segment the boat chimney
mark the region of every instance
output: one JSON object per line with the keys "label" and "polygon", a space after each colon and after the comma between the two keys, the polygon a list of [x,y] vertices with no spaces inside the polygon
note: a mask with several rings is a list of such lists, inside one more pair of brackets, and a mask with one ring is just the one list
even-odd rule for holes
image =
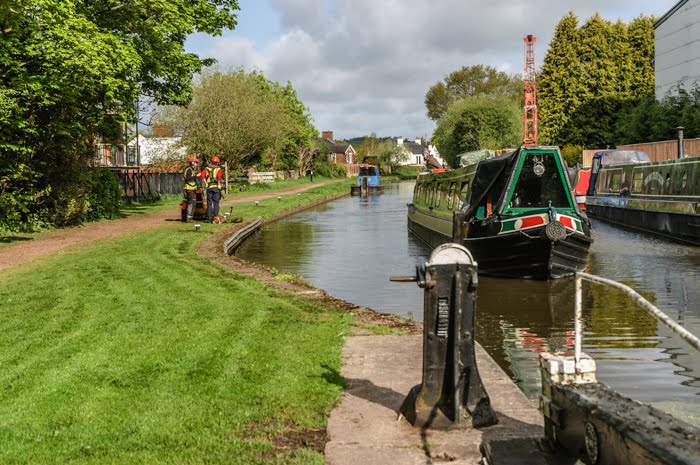
{"label": "boat chimney", "polygon": [[684,127],[680,126],[675,129],[678,131],[678,159],[683,159],[684,157],[684,140],[683,142],[684,132],[683,134]]}

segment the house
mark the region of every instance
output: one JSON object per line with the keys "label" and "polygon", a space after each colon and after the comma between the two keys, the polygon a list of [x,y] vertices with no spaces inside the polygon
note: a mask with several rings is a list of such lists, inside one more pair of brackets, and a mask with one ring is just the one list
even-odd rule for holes
{"label": "house", "polygon": [[697,39],[700,35],[700,0],[680,0],[654,24],[654,43],[655,93],[657,100],[663,99],[667,92],[672,91],[676,86],[680,86],[690,91],[696,83],[700,83],[700,43]]}
{"label": "house", "polygon": [[425,166],[427,158],[432,158],[445,167],[445,162],[441,157],[436,147],[432,143],[422,144],[422,137],[416,137],[413,142],[404,140],[403,136],[396,138],[397,145],[404,148],[403,150],[406,156],[403,160],[399,161],[399,165],[408,166]]}
{"label": "house", "polygon": [[328,152],[329,156],[334,163],[349,164],[355,164],[357,155],[355,149],[350,144],[337,144],[333,138],[333,131],[322,131],[322,140],[328,147]]}
{"label": "house", "polygon": [[129,151],[140,154],[140,165],[148,165],[159,162],[173,160],[177,159],[181,160],[186,158],[187,151],[186,147],[180,145],[181,137],[177,136],[162,137],[154,136],[145,136],[139,133],[138,137],[131,140],[128,145]]}

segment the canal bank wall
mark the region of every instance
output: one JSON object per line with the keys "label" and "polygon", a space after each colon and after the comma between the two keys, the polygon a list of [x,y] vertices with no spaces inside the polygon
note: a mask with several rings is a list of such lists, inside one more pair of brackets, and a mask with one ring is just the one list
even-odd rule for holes
{"label": "canal bank wall", "polygon": [[[485,441],[543,437],[542,415],[481,346],[476,346],[477,364],[483,382],[499,421],[496,425],[487,428],[438,431],[416,428],[399,416],[399,407],[412,387],[421,383],[422,359],[422,326],[419,322],[379,312],[338,299],[300,279],[278,279],[279,271],[260,266],[221,252],[225,241],[241,244],[235,237],[242,231],[249,235],[253,219],[221,231],[202,243],[199,250],[200,255],[291,295],[342,311],[350,312],[356,317],[351,336],[347,337],[342,350],[343,365],[340,375],[346,384],[340,403],[331,413],[327,423],[326,463],[336,465],[363,463],[382,464],[420,464],[447,461],[456,464],[476,464],[481,459],[480,446]],[[280,214],[259,222],[255,229],[290,215],[349,194],[342,193]]]}

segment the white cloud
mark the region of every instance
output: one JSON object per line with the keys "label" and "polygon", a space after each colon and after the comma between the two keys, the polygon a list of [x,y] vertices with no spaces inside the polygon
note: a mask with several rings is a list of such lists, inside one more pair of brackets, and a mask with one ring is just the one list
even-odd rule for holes
{"label": "white cloud", "polygon": [[[375,132],[379,135],[430,136],[435,125],[425,116],[424,97],[429,87],[462,66],[485,64],[510,73],[520,73],[524,65],[523,37],[527,34],[536,34],[536,62],[541,63],[557,22],[571,9],[583,21],[597,11],[607,18],[628,20],[642,13],[661,15],[675,4],[677,0],[590,0],[586,2],[570,0],[383,0],[269,0],[270,6],[278,11],[281,34],[268,40],[264,48],[256,49],[253,42],[233,33],[210,39],[210,46],[197,51],[206,56],[214,56],[223,66],[242,66],[262,70],[268,78],[282,82],[291,81],[301,99],[311,110],[318,130],[334,130],[336,137],[351,137]],[[240,5],[244,12],[247,3],[261,0],[241,0]],[[261,29],[265,27],[266,18],[256,18]]]}

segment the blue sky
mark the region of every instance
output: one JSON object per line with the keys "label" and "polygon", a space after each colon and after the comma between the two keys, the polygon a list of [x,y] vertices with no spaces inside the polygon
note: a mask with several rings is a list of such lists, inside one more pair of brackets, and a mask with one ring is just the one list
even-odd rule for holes
{"label": "blue sky", "polygon": [[428,88],[459,67],[480,64],[489,65],[509,73],[521,73],[524,66],[524,35],[533,33],[537,38],[535,52],[537,64],[541,64],[557,22],[569,11],[573,11],[581,23],[596,12],[609,19],[627,21],[641,14],[661,16],[676,4],[676,0],[324,0],[239,0],[238,27],[218,38],[199,34],[189,37],[187,48],[203,57],[215,57],[223,69],[238,67],[261,70],[267,78],[284,83],[290,81],[301,99],[310,109],[317,130],[333,130],[336,138],[348,138],[376,132],[378,136],[431,137],[435,124],[425,116],[424,98]]}

